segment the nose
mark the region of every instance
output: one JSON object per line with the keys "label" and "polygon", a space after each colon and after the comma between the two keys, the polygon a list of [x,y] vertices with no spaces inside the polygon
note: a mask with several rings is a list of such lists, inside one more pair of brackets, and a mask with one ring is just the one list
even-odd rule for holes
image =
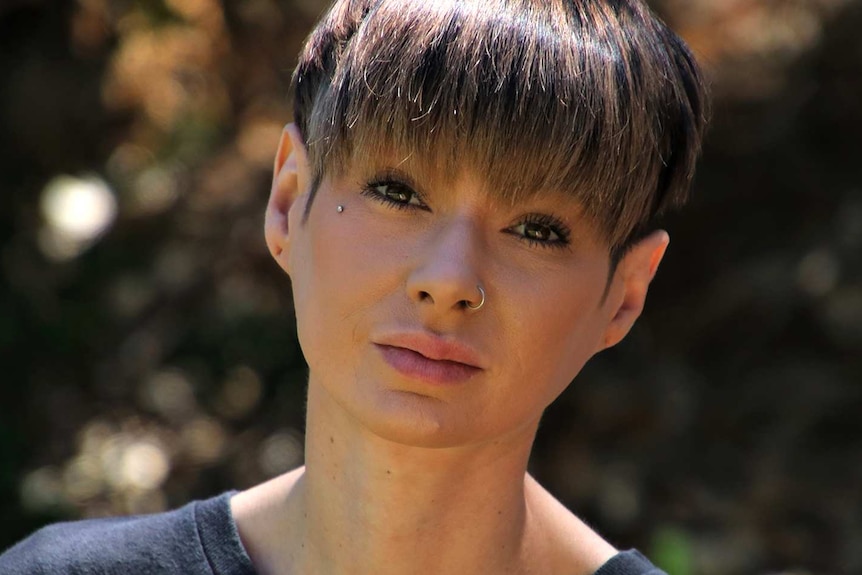
{"label": "nose", "polygon": [[465,311],[475,310],[484,299],[484,292],[478,288],[482,284],[479,268],[483,252],[483,241],[478,226],[468,217],[464,216],[447,221],[431,234],[425,247],[417,257],[416,263],[407,280],[408,295],[412,300],[436,311],[458,310]]}

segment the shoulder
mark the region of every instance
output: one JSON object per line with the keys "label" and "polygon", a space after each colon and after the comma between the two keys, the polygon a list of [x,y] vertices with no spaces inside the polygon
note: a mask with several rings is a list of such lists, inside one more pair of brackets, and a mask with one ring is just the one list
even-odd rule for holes
{"label": "shoulder", "polygon": [[90,520],[61,523],[41,529],[0,556],[0,571],[6,575],[45,574],[105,575],[139,573],[180,573],[192,575],[212,573],[210,551],[219,556],[221,550],[208,548],[218,546],[225,532],[229,533],[231,527],[227,494],[218,498],[190,504],[171,512],[133,517]]}
{"label": "shoulder", "polygon": [[195,555],[200,545],[189,544],[197,539],[192,505],[171,512],[137,517],[102,519],[60,523],[43,528],[24,540],[0,557],[0,572],[12,574],[118,573],[123,572],[146,572],[157,567],[180,568],[178,557]]}
{"label": "shoulder", "polygon": [[554,573],[569,573],[591,575],[618,553],[616,549],[554,497],[528,474],[525,483],[525,491],[528,514],[528,521],[532,526],[536,545],[534,554],[547,562],[547,569]]}
{"label": "shoulder", "polygon": [[666,575],[636,550],[619,551],[556,499],[531,477],[527,476],[526,488],[528,504],[540,531],[542,543],[542,555],[550,560],[549,572],[557,573],[593,575]]}

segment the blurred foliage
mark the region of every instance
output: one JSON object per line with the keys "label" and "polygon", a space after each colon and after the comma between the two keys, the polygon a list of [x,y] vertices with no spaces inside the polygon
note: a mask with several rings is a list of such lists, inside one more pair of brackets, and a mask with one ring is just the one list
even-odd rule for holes
{"label": "blurred foliage", "polygon": [[[263,480],[301,462],[305,369],[295,337],[288,280],[267,256],[262,239],[262,216],[278,134],[289,117],[288,82],[298,47],[324,5],[318,0],[6,0],[0,7],[0,231],[0,549],[51,519],[156,511]],[[533,473],[616,544],[642,547],[673,574],[862,573],[862,264],[862,3],[852,0],[656,0],[651,4],[689,41],[709,68],[716,98],[713,122],[689,209],[667,221],[673,240],[644,317],[624,344],[596,358],[546,415],[531,465]]]}
{"label": "blurred foliage", "polygon": [[651,544],[651,559],[670,575],[693,575],[691,545],[685,532],[672,528],[664,528],[660,527],[655,530]]}

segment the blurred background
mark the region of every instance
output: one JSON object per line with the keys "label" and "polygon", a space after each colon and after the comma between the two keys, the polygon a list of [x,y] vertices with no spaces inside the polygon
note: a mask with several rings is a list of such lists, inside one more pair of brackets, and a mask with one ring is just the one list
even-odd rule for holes
{"label": "blurred background", "polygon": [[[264,250],[262,220],[276,142],[283,124],[290,120],[289,79],[301,41],[326,5],[320,0],[3,0],[0,9],[0,550],[45,523],[62,519],[158,511],[264,480],[302,462],[305,367],[295,339],[289,283]],[[667,223],[673,240],[641,321],[624,344],[597,357],[546,415],[531,469],[558,497],[619,546],[641,548],[672,575],[862,574],[862,119],[862,2],[853,0],[655,0],[651,5],[687,39],[709,71],[716,105],[690,208]]]}

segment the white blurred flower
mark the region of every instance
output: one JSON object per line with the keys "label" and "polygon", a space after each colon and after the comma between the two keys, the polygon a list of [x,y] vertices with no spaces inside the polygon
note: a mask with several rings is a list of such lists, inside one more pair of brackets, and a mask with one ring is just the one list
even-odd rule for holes
{"label": "white blurred flower", "polygon": [[133,443],[126,448],[122,455],[121,462],[121,475],[124,486],[145,490],[154,490],[161,486],[170,472],[170,461],[164,449],[156,442],[145,440],[141,440]]}
{"label": "white blurred flower", "polygon": [[94,243],[114,222],[117,212],[117,203],[114,195],[105,181],[95,176],[81,178],[65,175],[60,175],[51,180],[43,190],[41,198],[41,209],[46,225],[42,230],[39,238],[40,246],[45,254],[55,260],[64,260],[76,257]]}

